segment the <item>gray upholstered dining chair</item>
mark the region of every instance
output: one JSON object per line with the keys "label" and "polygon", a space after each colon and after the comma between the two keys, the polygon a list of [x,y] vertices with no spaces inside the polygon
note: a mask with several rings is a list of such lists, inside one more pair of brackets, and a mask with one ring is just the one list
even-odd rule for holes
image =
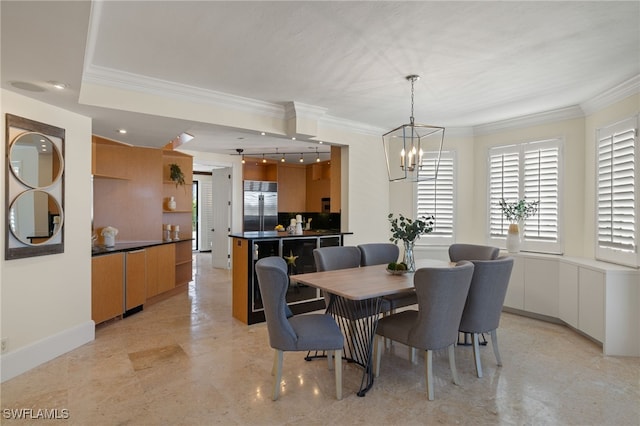
{"label": "gray upholstered dining chair", "polygon": [[[474,260],[491,260],[496,259],[499,255],[499,248],[491,246],[480,245],[460,243],[456,243],[451,245],[450,245],[448,250],[450,261],[455,262],[466,260],[470,261]],[[459,338],[458,345],[471,345],[470,334],[464,333]],[[483,335],[483,340],[482,345],[486,345],[487,343]]]}
{"label": "gray upholstered dining chair", "polygon": [[[313,254],[316,266],[318,272],[359,267],[361,262],[361,252],[359,248],[355,246],[331,246],[318,248],[313,250]],[[345,312],[351,315],[350,320],[354,320],[362,317],[365,313],[360,309],[356,309],[354,301],[347,301],[345,302],[352,307]],[[381,313],[390,310],[389,302],[384,300],[381,303]],[[331,295],[325,294],[325,302],[329,305]]]}
{"label": "gray upholstered dining chair", "polygon": [[463,260],[491,260],[496,259],[499,255],[499,248],[490,246],[479,245],[459,243],[450,245],[448,251],[450,260],[453,262],[457,262]]}
{"label": "gray upholstered dining chair", "polygon": [[429,401],[434,399],[432,364],[432,351],[448,347],[450,368],[452,373],[454,383],[459,385],[455,361],[454,347],[457,339],[459,319],[462,315],[474,268],[471,262],[461,261],[455,267],[445,268],[420,268],[414,274],[414,284],[418,300],[418,310],[406,310],[380,319],[377,326],[374,358],[375,362],[375,375],[379,376],[381,355],[383,351],[383,338],[389,338],[414,348],[425,350],[425,372],[427,392]]}
{"label": "gray upholstered dining chair", "polygon": [[[366,266],[384,264],[397,261],[399,256],[399,249],[396,244],[388,243],[369,243],[358,245],[361,253],[361,266]],[[389,310],[384,312],[389,312],[394,313],[397,308],[410,306],[417,304],[417,297],[414,291],[410,291],[387,296],[383,298],[388,304]]]}
{"label": "gray upholstered dining chair", "polygon": [[[265,317],[267,324],[270,346],[275,349],[275,355],[272,373],[275,377],[272,398],[275,402],[279,397],[282,373],[283,351],[328,351],[329,368],[335,368],[336,396],[339,401],[342,397],[342,350],[344,342],[343,335],[334,319],[328,314],[309,314],[294,316],[287,318],[286,311],[286,294],[289,282],[286,263],[281,257],[273,256],[258,260],[255,268],[263,301]],[[331,363],[333,354],[335,361]]]}
{"label": "gray upholstered dining chair", "polygon": [[513,257],[501,257],[495,260],[481,261],[473,260],[474,272],[459,328],[460,332],[472,334],[474,358],[478,378],[483,376],[479,348],[479,333],[490,333],[494,353],[498,366],[502,365],[500,354],[498,348],[497,330],[504,301],[514,262]]}

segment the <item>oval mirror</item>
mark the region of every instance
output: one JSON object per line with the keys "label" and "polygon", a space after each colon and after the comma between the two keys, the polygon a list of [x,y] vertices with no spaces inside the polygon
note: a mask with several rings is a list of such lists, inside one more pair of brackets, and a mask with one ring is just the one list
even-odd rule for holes
{"label": "oval mirror", "polygon": [[50,186],[57,182],[61,178],[63,171],[63,159],[60,151],[53,141],[43,134],[34,132],[26,132],[17,136],[12,143],[10,149],[10,168],[14,176],[24,184],[32,188],[42,188]]}
{"label": "oval mirror", "polygon": [[63,213],[61,208],[55,197],[45,191],[35,190],[29,190],[18,195],[11,204],[9,211],[9,224],[12,234],[20,241],[25,244],[32,245],[37,245],[47,243],[59,233],[62,227],[63,221]]}

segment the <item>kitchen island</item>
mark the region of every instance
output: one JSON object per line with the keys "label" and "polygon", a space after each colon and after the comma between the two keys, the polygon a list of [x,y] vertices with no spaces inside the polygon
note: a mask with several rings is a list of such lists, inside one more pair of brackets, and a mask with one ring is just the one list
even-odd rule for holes
{"label": "kitchen island", "polygon": [[[316,271],[313,255],[313,250],[320,247],[337,246],[343,245],[343,236],[352,233],[335,230],[312,230],[304,232],[300,235],[274,231],[254,232],[247,232],[229,235],[232,239],[233,289],[232,316],[248,325],[265,321],[263,307],[254,264],[261,258],[272,256],[279,256],[284,258],[287,263],[290,275],[307,273]],[[296,314],[325,309],[324,299],[319,290],[303,285],[292,283],[287,292],[287,302],[292,312]]]}

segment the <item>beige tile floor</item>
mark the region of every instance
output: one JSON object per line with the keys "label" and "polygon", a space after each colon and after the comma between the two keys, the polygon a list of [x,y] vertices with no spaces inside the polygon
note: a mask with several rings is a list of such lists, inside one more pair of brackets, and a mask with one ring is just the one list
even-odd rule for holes
{"label": "beige tile floor", "polygon": [[1,385],[2,424],[49,424],[43,420],[17,421],[9,418],[7,410],[22,408],[67,410],[69,418],[48,423],[82,425],[270,425],[293,424],[321,425],[330,424],[405,425],[441,424],[572,425],[640,425],[640,358],[605,357],[598,346],[565,327],[507,314],[503,315],[499,333],[503,367],[497,368],[490,346],[481,349],[485,378],[476,379],[470,347],[455,348],[461,386],[452,385],[446,352],[434,355],[435,401],[427,401],[422,359],[416,366],[408,363],[406,347],[396,345],[383,356],[381,374],[365,398],[354,395],[360,383],[361,370],[351,364],[344,364],[343,401],[335,400],[333,375],[322,361],[305,362],[301,353],[286,353],[284,360],[283,390],[277,403],[270,400],[272,355],[264,324],[247,326],[231,318],[230,272],[211,268],[208,254],[197,254],[194,263],[194,281],[187,292],[151,306],[131,317],[98,327],[95,340]]}

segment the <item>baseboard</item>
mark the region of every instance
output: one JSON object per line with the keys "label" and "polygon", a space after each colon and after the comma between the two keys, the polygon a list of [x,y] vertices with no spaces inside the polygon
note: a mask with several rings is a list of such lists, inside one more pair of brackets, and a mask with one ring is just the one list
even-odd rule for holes
{"label": "baseboard", "polygon": [[71,328],[38,341],[26,346],[4,354],[0,358],[0,365],[1,375],[0,382],[4,382],[17,376],[95,339],[95,325],[93,321],[89,321]]}

